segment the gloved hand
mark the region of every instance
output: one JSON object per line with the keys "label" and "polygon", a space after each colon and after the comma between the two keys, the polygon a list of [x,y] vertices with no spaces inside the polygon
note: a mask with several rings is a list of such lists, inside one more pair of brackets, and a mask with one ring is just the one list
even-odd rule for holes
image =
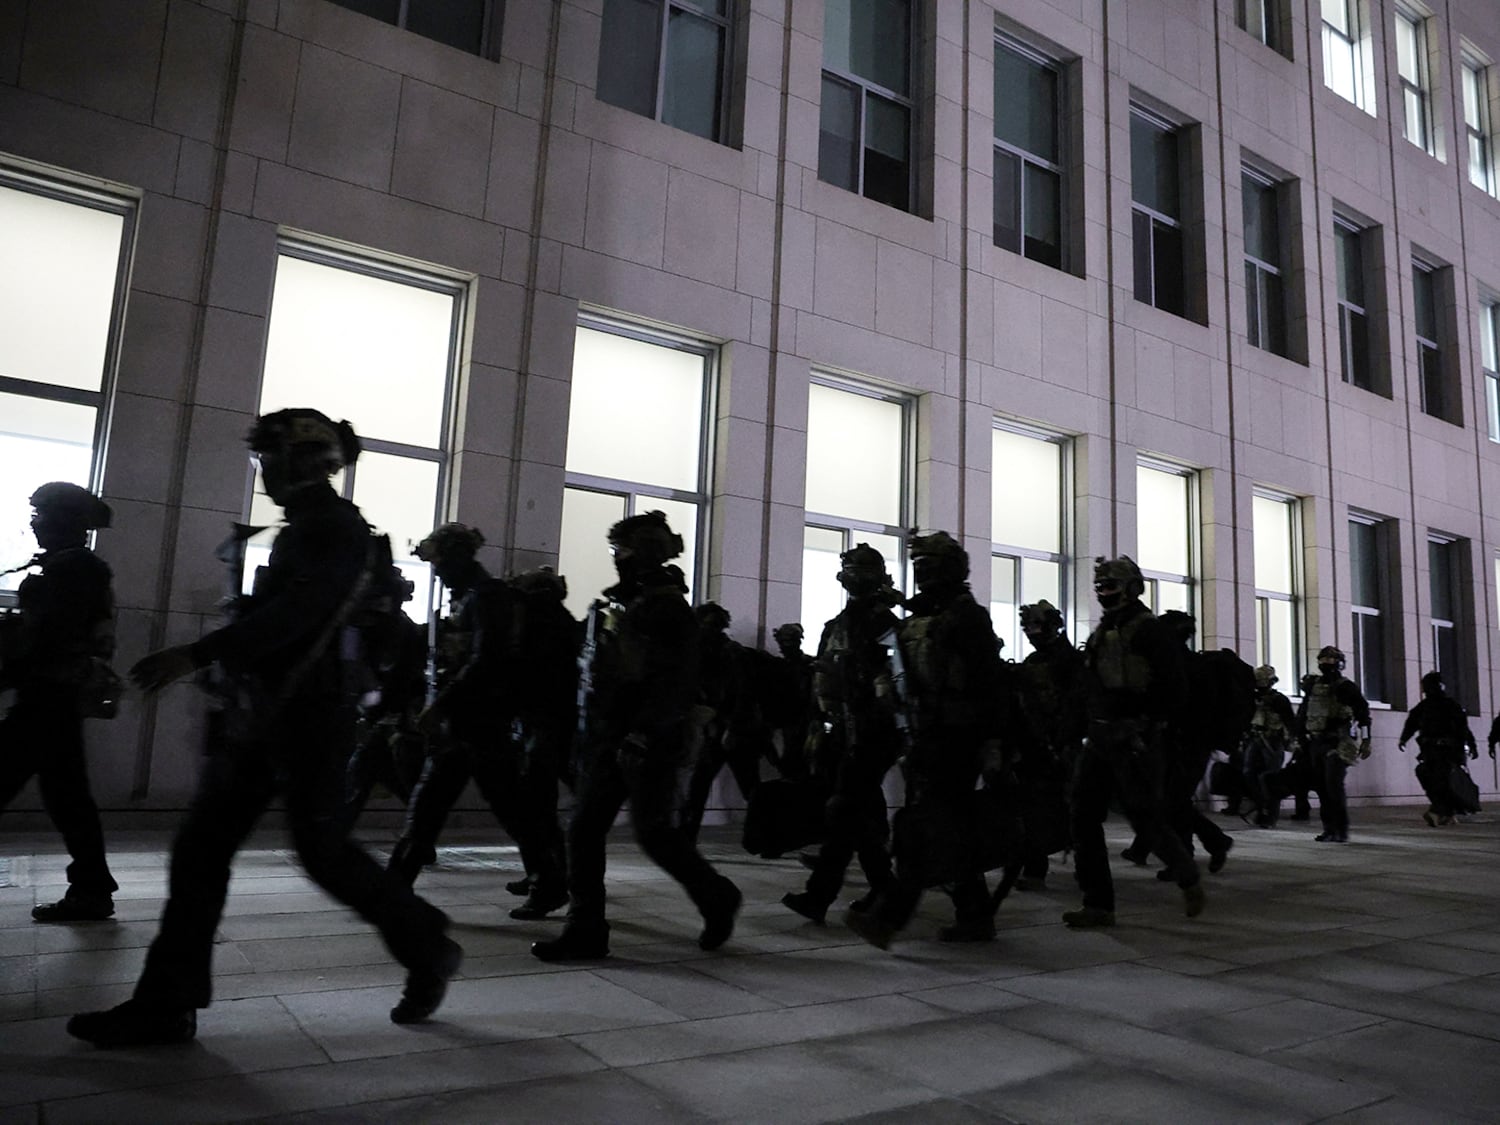
{"label": "gloved hand", "polygon": [[1398,750],[1403,753],[1407,752],[1406,751],[1406,745],[1407,745],[1405,741],[1399,741],[1398,744]]}
{"label": "gloved hand", "polygon": [[1359,746],[1359,756],[1361,760],[1368,759],[1371,755],[1372,751],[1371,746],[1371,742],[1369,738],[1361,739]]}
{"label": "gloved hand", "polygon": [[156,692],[173,682],[191,674],[196,670],[197,664],[193,657],[190,645],[179,645],[154,652],[137,661],[130,670],[129,677],[137,687],[148,694]]}

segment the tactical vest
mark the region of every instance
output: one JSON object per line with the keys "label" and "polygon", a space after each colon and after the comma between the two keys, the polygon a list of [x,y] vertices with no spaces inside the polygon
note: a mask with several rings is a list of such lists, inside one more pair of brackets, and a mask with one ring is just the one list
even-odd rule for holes
{"label": "tactical vest", "polygon": [[1155,619],[1150,613],[1139,613],[1120,627],[1099,630],[1091,637],[1087,649],[1087,655],[1092,671],[1104,689],[1111,692],[1144,693],[1151,687],[1152,673],[1148,660],[1135,647],[1134,642],[1140,630]]}
{"label": "tactical vest", "polygon": [[1250,723],[1251,730],[1269,738],[1277,738],[1286,734],[1286,725],[1281,715],[1276,708],[1271,705],[1274,697],[1281,693],[1268,690],[1265,694],[1258,698],[1256,709]]}
{"label": "tactical vest", "polygon": [[1330,682],[1320,677],[1309,691],[1305,726],[1308,734],[1318,736],[1343,736],[1347,734],[1353,719],[1353,713],[1350,707],[1338,698],[1336,688],[1339,681]]}

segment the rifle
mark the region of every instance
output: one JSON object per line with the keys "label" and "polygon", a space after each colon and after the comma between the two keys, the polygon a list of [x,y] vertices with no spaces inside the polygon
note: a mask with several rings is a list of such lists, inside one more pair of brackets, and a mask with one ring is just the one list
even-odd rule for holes
{"label": "rifle", "polygon": [[893,702],[892,712],[903,759],[915,749],[918,731],[916,717],[912,708],[908,684],[907,672],[896,629],[892,627],[876,641],[887,648],[890,665]]}
{"label": "rifle", "polygon": [[585,620],[585,632],[578,659],[579,674],[577,692],[577,732],[581,741],[588,737],[588,703],[594,688],[593,668],[599,642],[599,632],[602,618],[608,603],[602,599],[595,599],[589,606]]}

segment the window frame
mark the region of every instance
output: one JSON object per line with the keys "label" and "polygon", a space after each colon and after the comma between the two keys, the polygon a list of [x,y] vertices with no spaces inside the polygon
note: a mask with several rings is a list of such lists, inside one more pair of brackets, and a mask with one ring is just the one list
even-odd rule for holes
{"label": "window frame", "polygon": [[399,0],[395,20],[389,20],[346,4],[344,0],[331,0],[337,5],[355,13],[454,49],[492,61],[499,61],[504,8],[503,0],[480,0],[483,10],[480,44],[474,51],[428,36],[421,32],[413,31],[408,27],[413,0]]}
{"label": "window frame", "polygon": [[[1429,155],[1437,155],[1433,100],[1433,80],[1428,31],[1429,16],[1404,4],[1397,4],[1394,13],[1396,23],[1394,35],[1397,46],[1397,60],[1396,73],[1398,88],[1402,98],[1402,132],[1405,139]],[[1413,59],[1417,73],[1410,77],[1400,69],[1400,45],[1402,25],[1409,27],[1413,41]],[[1416,120],[1412,118],[1411,105],[1415,102]],[[1420,136],[1410,135],[1414,127]]]}
{"label": "window frame", "polygon": [[[1450,695],[1462,702],[1469,702],[1471,694],[1464,643],[1466,635],[1466,605],[1462,553],[1467,541],[1459,537],[1429,529],[1426,536],[1429,559],[1429,639],[1432,645],[1432,669],[1440,673]],[[1440,618],[1437,614],[1439,572],[1431,565],[1434,547],[1442,552],[1443,569],[1442,580],[1448,585],[1447,596],[1454,615],[1449,618]],[[1442,635],[1447,632],[1455,667],[1446,668],[1442,656],[1443,648]]]}
{"label": "window frame", "polygon": [[[1442,295],[1439,275],[1446,267],[1414,254],[1411,259],[1413,294],[1413,340],[1415,344],[1420,408],[1424,414],[1456,425],[1449,399],[1456,397],[1449,375],[1448,354],[1441,341],[1442,329],[1439,301]],[[1428,302],[1433,318],[1429,334],[1424,334],[1419,315],[1421,304],[1417,296],[1419,284],[1429,287]],[[1429,386],[1434,372],[1437,385]],[[1427,280],[1419,283],[1419,277]],[[1433,367],[1428,366],[1429,358]]]}
{"label": "window frame", "polygon": [[[1135,230],[1135,218],[1141,218],[1147,221],[1150,238],[1146,248],[1151,282],[1151,298],[1143,300],[1137,284],[1133,284],[1135,300],[1167,313],[1189,320],[1189,289],[1187,281],[1188,233],[1184,215],[1172,216],[1135,198],[1135,170],[1132,165],[1131,190],[1133,269],[1136,283],[1141,273],[1140,242]],[[1157,284],[1158,226],[1175,231],[1179,242],[1178,272],[1181,276],[1181,308],[1173,308],[1161,303]],[[1151,128],[1173,136],[1176,167],[1173,171],[1176,179],[1179,212],[1184,211],[1183,203],[1187,196],[1183,164],[1185,157],[1183,145],[1187,138],[1185,125],[1177,123],[1137,101],[1130,103],[1131,128],[1138,119]]]}
{"label": "window frame", "polygon": [[[1336,0],[1344,14],[1346,27],[1340,28],[1329,22],[1326,13],[1326,0],[1320,8],[1324,87],[1364,112],[1374,115],[1374,106],[1366,85],[1365,61],[1366,21],[1361,0]],[[1352,89],[1347,93],[1334,84],[1331,77],[1335,71],[1332,64],[1333,52],[1336,46],[1348,55]]]}
{"label": "window frame", "polygon": [[[130,285],[130,270],[137,232],[139,200],[131,196],[80,184],[13,165],[0,163],[0,187],[121,217],[121,239],[115,262],[115,274],[98,389],[91,390],[0,374],[0,393],[94,409],[94,427],[91,439],[90,466],[84,486],[97,494],[102,488],[121,350],[126,303]],[[15,591],[0,589],[0,608],[16,605]]]}
{"label": "window frame", "polygon": [[[1278,668],[1278,674],[1284,683],[1299,684],[1305,661],[1303,638],[1305,634],[1304,611],[1305,607],[1303,554],[1302,497],[1255,485],[1251,496],[1286,506],[1285,517],[1288,522],[1288,571],[1292,588],[1291,592],[1275,591],[1256,586],[1254,592],[1256,619],[1256,661],[1258,665],[1270,663],[1270,654],[1266,643],[1271,631],[1269,602],[1274,601],[1290,604],[1292,632],[1290,640],[1293,666],[1290,670]],[[1252,517],[1252,538],[1256,532]]]}
{"label": "window frame", "polygon": [[[1341,382],[1372,393],[1381,394],[1374,358],[1374,342],[1370,304],[1370,284],[1372,276],[1366,251],[1373,228],[1336,210],[1332,213],[1335,242],[1335,291],[1340,359]],[[1359,257],[1358,270],[1364,301],[1362,306],[1343,293],[1343,274],[1337,267],[1338,238],[1351,238]],[[1350,315],[1359,316],[1366,360],[1362,380],[1356,368]]]}
{"label": "window frame", "polygon": [[[1236,0],[1235,22],[1237,26],[1259,42],[1290,59],[1290,37],[1286,34],[1287,14],[1283,9],[1282,0]],[[1252,27],[1252,15],[1256,18]]]}
{"label": "window frame", "polygon": [[[825,56],[820,58],[820,88],[819,109],[821,122],[822,102],[821,83],[829,79],[858,91],[858,151],[856,185],[851,190],[853,194],[909,214],[917,213],[918,171],[916,157],[919,135],[917,47],[919,41],[920,7],[924,0],[908,0],[908,48],[906,64],[908,95],[903,95],[852,72],[831,67]],[[905,207],[869,196],[865,193],[868,108],[868,98],[872,95],[901,107],[907,112],[908,127],[906,160],[907,178]],[[843,186],[823,178],[821,154],[816,171],[818,179],[835,187]]]}
{"label": "window frame", "polygon": [[1479,321],[1481,338],[1480,366],[1484,386],[1488,439],[1492,442],[1500,443],[1500,297],[1485,297],[1480,300]]}
{"label": "window frame", "polygon": [[[1246,335],[1252,346],[1286,358],[1290,358],[1289,271],[1279,262],[1269,262],[1251,253],[1247,240],[1241,239],[1246,273]],[[1283,183],[1253,164],[1241,163],[1242,204],[1247,181],[1254,183],[1257,190],[1270,193],[1277,223],[1277,256],[1282,258],[1286,249]],[[1266,311],[1270,306],[1267,278],[1274,278],[1279,304],[1280,340],[1265,340]]]}
{"label": "window frame", "polygon": [[[1352,678],[1370,703],[1388,705],[1392,702],[1390,689],[1395,686],[1391,672],[1395,661],[1391,631],[1385,627],[1395,615],[1388,607],[1391,597],[1390,552],[1391,520],[1352,509],[1348,511],[1347,521],[1350,526],[1351,566],[1350,606],[1352,636]],[[1353,587],[1352,528],[1355,524],[1373,528],[1373,547],[1376,557],[1374,566],[1381,605],[1373,606],[1355,601]],[[1364,667],[1365,619],[1378,620],[1381,628],[1380,645],[1380,694],[1373,694]]]}
{"label": "window frame", "polygon": [[563,489],[611,496],[625,500],[624,518],[651,510],[651,500],[664,500],[693,505],[696,510],[693,573],[687,575],[690,599],[696,602],[706,594],[713,494],[714,437],[718,387],[722,365],[722,347],[707,341],[614,317],[601,310],[580,308],[574,329],[584,328],[702,357],[704,384],[700,398],[699,443],[696,492],[629,479],[598,476],[569,470],[564,466]]}
{"label": "window frame", "polygon": [[[1026,42],[997,28],[994,34],[994,51],[1006,50],[1026,61],[1052,72],[1056,82],[1056,102],[1053,122],[1058,160],[1051,161],[992,133],[992,155],[1003,153],[1018,160],[1018,181],[1015,193],[1019,221],[1020,247],[1012,248],[991,237],[997,247],[1064,272],[1071,272],[1069,248],[1072,235],[1072,226],[1069,203],[1071,185],[1068,167],[1068,144],[1069,100],[1067,62],[1051,56]],[[1053,263],[1026,253],[1027,166],[1033,166],[1055,175],[1057,184],[1058,236],[1058,261]],[[992,193],[998,194],[998,180],[992,187]]]}
{"label": "window frame", "polygon": [[[717,144],[729,145],[732,104],[737,0],[725,0],[725,13],[721,15],[712,14],[684,0],[651,0],[658,8],[657,50],[651,114],[637,114],[694,136],[702,136],[663,119],[668,73],[668,45],[672,11],[681,11],[714,24],[724,30],[723,51],[718,79],[718,107],[713,136],[702,138]],[[634,110],[600,98],[605,103],[630,112]],[[600,61],[604,58],[605,44],[600,43]],[[596,98],[598,83],[596,75]]]}
{"label": "window frame", "polygon": [[[1057,606],[1065,621],[1072,621],[1071,587],[1074,562],[1074,517],[1071,499],[1074,494],[1073,437],[999,417],[993,420],[991,429],[1055,446],[1059,469],[1059,485],[1057,498],[1059,551],[1052,552],[999,541],[992,537],[990,553],[991,567],[996,557],[1013,560],[1015,573],[1013,601],[1018,610],[1023,603],[1022,580],[1022,559],[1028,559],[1057,564],[1059,599]],[[1017,650],[1013,658],[1020,659],[1019,650],[1025,638],[1016,626]],[[992,588],[990,602],[996,601]]]}
{"label": "window frame", "polygon": [[[1144,600],[1153,613],[1160,614],[1159,584],[1165,582],[1186,587],[1187,613],[1197,618],[1201,602],[1202,568],[1201,469],[1146,454],[1138,454],[1136,459],[1137,475],[1142,468],[1181,478],[1186,481],[1186,502],[1188,573],[1181,574],[1140,567],[1146,588]],[[1137,497],[1137,543],[1140,543],[1139,501]]]}
{"label": "window frame", "polygon": [[[1464,50],[1460,60],[1460,102],[1463,107],[1464,126],[1466,135],[1465,158],[1468,168],[1468,180],[1474,186],[1492,196],[1500,192],[1500,182],[1495,161],[1495,136],[1490,93],[1491,79],[1491,64]],[[1477,144],[1480,154],[1479,166],[1482,171],[1482,179],[1475,179],[1474,149]],[[1468,103],[1471,85],[1476,117],[1469,117]]]}

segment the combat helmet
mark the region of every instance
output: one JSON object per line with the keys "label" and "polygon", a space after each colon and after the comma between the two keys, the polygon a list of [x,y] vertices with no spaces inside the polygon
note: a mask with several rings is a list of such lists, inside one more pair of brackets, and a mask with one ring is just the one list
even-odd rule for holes
{"label": "combat helmet", "polygon": [[112,520],[112,511],[109,505],[91,492],[72,482],[56,481],[42,484],[30,496],[29,503],[38,513],[69,527],[84,530],[110,528]]}
{"label": "combat helmet", "polygon": [[640,564],[647,567],[658,566],[681,555],[685,547],[683,538],[671,530],[665,514],[657,509],[628,517],[616,523],[608,531],[608,541],[613,548],[630,552]]}
{"label": "combat helmet", "polygon": [[908,533],[907,544],[915,575],[919,584],[932,581],[962,582],[969,576],[969,557],[963,547],[948,532],[940,530],[924,535],[914,528]]}
{"label": "combat helmet", "polygon": [[478,529],[456,522],[448,522],[437,527],[418,543],[413,552],[418,559],[430,563],[449,562],[461,559],[471,559],[476,556],[479,548],[486,540]]}

